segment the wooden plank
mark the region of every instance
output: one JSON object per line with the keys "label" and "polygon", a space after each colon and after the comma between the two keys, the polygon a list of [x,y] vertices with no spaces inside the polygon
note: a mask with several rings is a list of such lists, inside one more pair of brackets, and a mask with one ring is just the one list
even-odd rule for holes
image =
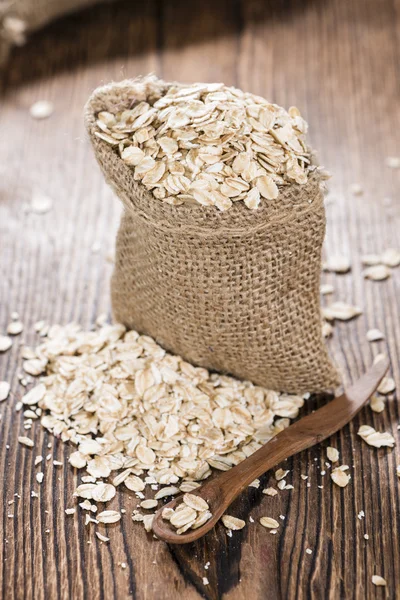
{"label": "wooden plank", "polygon": [[[150,0],[145,3],[120,2],[64,19],[35,34],[24,48],[15,51],[1,81],[0,142],[0,331],[4,331],[12,311],[19,311],[27,329],[0,361],[0,378],[12,382],[13,396],[0,406],[0,598],[108,598],[169,599],[178,595],[187,598],[342,598],[383,598],[386,592],[371,585],[371,574],[382,574],[388,582],[387,598],[400,596],[399,493],[397,476],[398,450],[373,450],[355,435],[361,422],[393,433],[398,440],[399,407],[395,397],[388,400],[386,410],[378,416],[367,407],[353,423],[330,441],[341,450],[341,460],[351,466],[352,483],[342,491],[330,484],[323,447],[314,448],[286,462],[294,489],[270,499],[260,491],[273,481],[273,473],[265,474],[259,490],[252,488],[232,506],[231,513],[241,518],[284,515],[279,533],[274,537],[255,523],[228,538],[222,526],[192,546],[175,548],[156,542],[128,517],[136,503],[128,491],[115,498],[115,505],[128,511],[122,525],[108,527],[111,544],[104,546],[84,524],[83,516],[65,516],[76,478],[66,461],[70,450],[34,425],[35,451],[21,447],[16,441],[22,430],[22,416],[13,409],[22,389],[17,380],[19,342],[33,343],[32,324],[41,318],[53,323],[75,320],[88,327],[100,312],[109,312],[109,279],[112,265],[105,259],[111,250],[121,209],[96,167],[83,127],[81,110],[92,88],[103,82],[153,71],[167,79],[223,81],[245,88],[286,106],[298,105],[311,125],[311,138],[323,161],[333,173],[326,252],[352,255],[352,273],[342,276],[324,275],[335,286],[335,298],[361,304],[365,313],[352,323],[337,324],[330,348],[347,382],[357,378],[379,350],[389,349],[395,380],[400,384],[399,268],[386,283],[364,282],[360,255],[400,246],[399,171],[387,169],[384,157],[400,154],[395,124],[399,123],[398,58],[399,11],[395,0],[343,0],[276,3],[271,0],[207,0],[196,6],[181,0]],[[42,217],[24,211],[34,188],[54,198],[54,209]],[[46,122],[31,121],[27,109],[37,98],[53,100],[56,111]],[[46,476],[41,487],[36,482],[35,454],[63,461],[64,467],[42,466]],[[386,342],[368,344],[364,333],[373,326],[385,332]],[[365,191],[361,197],[349,194],[349,185],[360,181]],[[320,399],[311,401],[304,412],[322,404]],[[31,490],[40,491],[40,498],[30,498]],[[94,243],[101,244],[98,252],[91,251]],[[362,509],[366,518],[356,518]],[[307,483],[299,476],[308,473]]]}

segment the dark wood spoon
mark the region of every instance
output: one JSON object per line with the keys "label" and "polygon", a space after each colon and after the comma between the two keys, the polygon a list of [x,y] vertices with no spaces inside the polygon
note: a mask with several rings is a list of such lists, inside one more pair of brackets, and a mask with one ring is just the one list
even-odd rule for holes
{"label": "dark wood spoon", "polygon": [[257,451],[238,465],[223,473],[191,492],[208,502],[212,516],[205,524],[196,529],[190,529],[179,536],[170,522],[162,518],[162,512],[166,507],[175,508],[182,502],[183,496],[175,498],[157,511],[153,523],[153,532],[160,539],[171,544],[183,544],[195,541],[211,530],[237,496],[255,479],[287,458],[320,442],[329,437],[346,425],[359,411],[377,388],[389,367],[388,357],[382,357],[352,386],[343,394],[282,431]]}

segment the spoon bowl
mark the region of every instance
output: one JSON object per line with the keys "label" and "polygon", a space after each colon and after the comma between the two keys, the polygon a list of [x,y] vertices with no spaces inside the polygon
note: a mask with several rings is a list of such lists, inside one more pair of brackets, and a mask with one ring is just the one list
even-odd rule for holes
{"label": "spoon bowl", "polygon": [[176,508],[183,500],[183,495],[173,499],[156,512],[153,523],[153,532],[161,540],[175,544],[183,544],[195,541],[212,529],[238,495],[255,479],[287,458],[320,442],[334,434],[349,422],[359,411],[378,387],[389,367],[388,357],[382,357],[368,369],[362,377],[343,394],[309,415],[299,420],[278,434],[253,454],[242,462],[229,470],[222,473],[190,493],[200,497],[209,504],[209,509],[212,515],[210,519],[196,529],[190,529],[179,535],[170,522],[162,517],[162,513],[165,508]]}

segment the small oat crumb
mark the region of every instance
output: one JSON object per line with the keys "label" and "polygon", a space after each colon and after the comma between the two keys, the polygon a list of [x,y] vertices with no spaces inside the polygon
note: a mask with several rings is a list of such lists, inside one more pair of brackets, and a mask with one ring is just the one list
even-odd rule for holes
{"label": "small oat crumb", "polygon": [[364,538],[365,540],[369,540],[369,535],[368,534],[364,534]]}
{"label": "small oat crumb", "polygon": [[209,581],[207,577],[203,577],[202,579],[203,583],[203,585],[209,585]]}
{"label": "small oat crumb", "polygon": [[36,478],[37,482],[41,484],[43,481],[44,477],[44,473],[43,472],[39,472],[36,474]]}
{"label": "small oat crumb", "polygon": [[302,481],[303,480],[307,480],[308,479],[308,475],[301,474]]}
{"label": "small oat crumb", "polygon": [[255,522],[253,517],[251,516],[250,515],[249,520],[252,524],[253,523]]}
{"label": "small oat crumb", "polygon": [[96,536],[99,537],[97,538],[104,542],[107,542],[111,539],[103,535],[99,532],[96,532]]}
{"label": "small oat crumb", "polygon": [[125,562],[121,562],[120,566],[121,566],[122,569],[126,569],[127,568],[127,564]]}
{"label": "small oat crumb", "polygon": [[312,550],[309,548],[307,548],[306,551],[307,554],[311,555],[312,554]]}
{"label": "small oat crumb", "polygon": [[39,497],[39,494],[32,490],[31,493],[31,497],[35,498]]}
{"label": "small oat crumb", "polygon": [[68,515],[71,515],[75,513],[76,512],[76,508],[74,507],[70,508],[65,509],[65,513]]}
{"label": "small oat crumb", "polygon": [[382,577],[378,575],[373,575],[372,578],[372,583],[376,586],[386,586],[387,584],[386,580]]}

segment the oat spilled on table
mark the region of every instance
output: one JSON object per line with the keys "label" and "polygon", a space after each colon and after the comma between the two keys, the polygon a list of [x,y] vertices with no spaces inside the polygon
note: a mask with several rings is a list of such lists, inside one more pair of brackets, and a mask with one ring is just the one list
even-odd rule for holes
{"label": "oat spilled on table", "polygon": [[[151,338],[126,329],[121,325],[105,325],[94,331],[84,331],[77,324],[42,328],[46,336],[36,349],[24,347],[22,351],[24,372],[37,376],[42,375],[40,382],[22,397],[22,402],[33,417],[41,419],[42,425],[65,442],[69,441],[77,447],[68,458],[71,466],[86,471],[75,491],[82,509],[96,512],[95,502],[107,503],[114,498],[118,487],[122,486],[134,492],[144,510],[154,509],[161,498],[185,492],[184,507],[187,513],[171,515],[171,521],[181,533],[187,525],[197,527],[211,517],[207,506],[193,506],[201,501],[190,493],[205,479],[211,475],[212,469],[227,470],[250,455],[289,424],[289,419],[296,417],[304,401],[303,397],[277,393],[231,377],[209,373],[206,369],[194,367],[179,357],[167,353]],[[151,529],[152,514],[145,514],[135,509],[133,517],[135,521],[142,521],[147,530]],[[145,498],[148,491],[155,498]]]}

